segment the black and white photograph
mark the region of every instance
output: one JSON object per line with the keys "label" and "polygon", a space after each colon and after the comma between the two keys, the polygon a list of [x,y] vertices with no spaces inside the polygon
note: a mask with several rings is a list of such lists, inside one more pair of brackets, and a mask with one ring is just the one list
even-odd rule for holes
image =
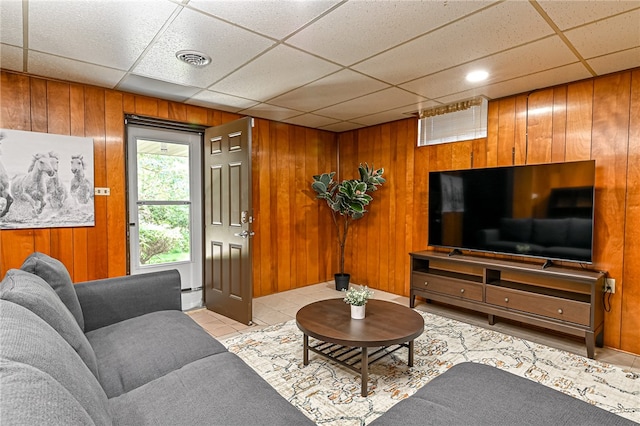
{"label": "black and white photograph", "polygon": [[93,142],[92,138],[13,130],[0,129],[0,229],[18,229],[95,226]]}

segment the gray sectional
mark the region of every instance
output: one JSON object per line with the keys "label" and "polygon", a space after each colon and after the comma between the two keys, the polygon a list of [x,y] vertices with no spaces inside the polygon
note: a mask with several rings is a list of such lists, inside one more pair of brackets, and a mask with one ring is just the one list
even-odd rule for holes
{"label": "gray sectional", "polygon": [[175,271],[107,279],[73,285],[66,269],[59,261],[43,254],[35,253],[26,260],[21,268],[8,271],[0,286],[0,417],[2,424],[13,425],[261,425],[269,424],[298,425],[313,423],[281,396],[238,357],[231,353],[180,310],[180,275]]}
{"label": "gray sectional", "polygon": [[[21,269],[8,271],[0,286],[0,424],[5,425],[302,425],[313,423],[278,393],[238,357],[231,353],[180,310],[180,276],[174,271],[100,280],[74,285],[61,262],[36,252],[27,259]],[[531,381],[486,365],[463,363],[453,367],[375,420],[374,425],[574,425],[627,425],[633,422]]]}

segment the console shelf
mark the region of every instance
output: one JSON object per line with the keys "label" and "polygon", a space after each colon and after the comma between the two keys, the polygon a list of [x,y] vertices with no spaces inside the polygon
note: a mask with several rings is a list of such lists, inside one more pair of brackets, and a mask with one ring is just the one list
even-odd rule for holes
{"label": "console shelf", "polygon": [[588,357],[593,359],[596,345],[601,347],[603,342],[604,317],[602,301],[605,273],[554,266],[543,269],[540,264],[462,255],[449,256],[445,253],[430,251],[411,252],[411,289],[410,306],[414,308],[416,296],[424,297],[428,303],[432,300],[481,312],[488,314],[489,324],[493,325],[497,316],[585,338]]}

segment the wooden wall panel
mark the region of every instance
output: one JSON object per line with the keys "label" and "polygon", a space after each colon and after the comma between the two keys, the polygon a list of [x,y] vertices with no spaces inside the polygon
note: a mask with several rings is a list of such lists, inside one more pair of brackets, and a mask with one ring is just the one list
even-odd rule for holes
{"label": "wooden wall panel", "polygon": [[637,334],[640,329],[640,314],[638,314],[640,301],[640,263],[639,259],[640,247],[640,166],[640,114],[640,69],[632,72],[631,81],[630,114],[628,161],[629,166],[626,185],[627,190],[626,197],[625,226],[623,273],[624,291],[621,296],[620,347],[630,352],[640,354],[640,339]]}
{"label": "wooden wall panel", "polygon": [[585,81],[569,84],[567,87],[567,105],[566,124],[565,157],[566,161],[573,161],[586,160],[591,158],[591,139],[593,107],[593,80],[585,80]]}
{"label": "wooden wall panel", "polygon": [[611,299],[611,311],[604,314],[607,325],[605,336],[605,344],[609,346],[620,347],[621,314],[621,300],[624,296],[623,270],[625,219],[625,209],[627,176],[630,90],[630,73],[622,73],[595,79],[594,86],[592,145],[592,158],[596,160],[596,184],[594,250],[594,263],[597,268],[608,271],[609,276],[616,279],[616,296]]}
{"label": "wooden wall panel", "polygon": [[511,97],[497,101],[498,107],[498,124],[497,147],[497,165],[500,166],[514,165],[515,143],[515,131],[516,97]]}
{"label": "wooden wall panel", "polygon": [[528,115],[527,124],[528,138],[526,164],[546,163],[551,161],[551,150],[553,139],[553,89],[540,90],[529,95],[528,106]]}

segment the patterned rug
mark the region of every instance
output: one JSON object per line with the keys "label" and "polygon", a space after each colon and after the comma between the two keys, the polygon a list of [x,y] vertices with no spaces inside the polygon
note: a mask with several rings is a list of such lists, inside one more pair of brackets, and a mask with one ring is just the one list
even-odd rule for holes
{"label": "patterned rug", "polygon": [[632,420],[640,423],[640,375],[611,365],[500,333],[428,313],[418,311],[425,319],[425,331],[415,342],[413,368],[407,366],[407,349],[403,348],[370,366],[368,387],[369,397],[360,396],[360,377],[352,371],[311,352],[309,366],[302,365],[302,334],[294,320],[230,338],[223,342],[230,351],[237,354],[288,400],[318,425],[367,425],[399,401],[413,394],[432,379],[456,364],[466,361],[472,361],[491,365],[538,382]]}

